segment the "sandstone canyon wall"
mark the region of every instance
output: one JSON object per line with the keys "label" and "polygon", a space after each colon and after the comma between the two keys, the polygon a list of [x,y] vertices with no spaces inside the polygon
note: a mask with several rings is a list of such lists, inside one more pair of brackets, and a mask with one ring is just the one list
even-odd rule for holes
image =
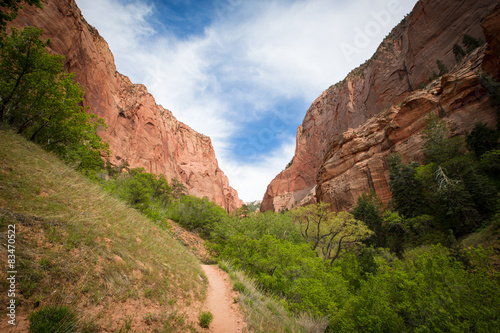
{"label": "sandstone canyon wall", "polygon": [[104,140],[109,143],[111,151],[110,162],[115,165],[119,165],[126,161],[133,168],[142,167],[148,172],[163,174],[170,180],[176,178],[186,186],[190,194],[200,197],[206,197],[229,211],[236,209],[242,205],[237,193],[229,184],[228,179],[220,169],[209,137],[200,134],[176,119],[170,111],[157,104],[152,96],[143,85],[132,83],[129,78],[117,72],[112,54],[105,40],[99,35],[98,31],[87,23],[74,0],[43,0],[43,10],[28,6],[23,10],[11,25],[18,28],[29,25],[44,28],[44,37],[51,39],[50,47],[53,52],[66,56],[65,69],[76,74],[76,80],[86,88],[85,104],[90,106],[92,112],[103,118],[108,126],[107,130],[99,133]]}
{"label": "sandstone canyon wall", "polygon": [[[389,201],[391,195],[388,185],[387,156],[392,152],[399,152],[407,160],[422,160],[420,133],[423,129],[428,112],[434,112],[447,121],[454,134],[473,128],[475,121],[483,121],[494,127],[496,123],[496,112],[489,102],[486,91],[481,85],[478,71],[482,69],[498,76],[498,9],[494,12],[497,2],[489,0],[468,0],[460,1],[438,0],[420,0],[409,15],[399,24],[381,44],[372,58],[349,74],[344,80],[332,86],[321,94],[310,107],[297,131],[296,150],[292,165],[281,173],[269,184],[261,206],[261,211],[272,210],[277,211],[320,200],[331,203],[334,210],[346,210],[352,207],[360,194],[373,189],[384,202]],[[489,43],[457,64],[452,50],[455,43],[460,44],[465,33],[485,40]],[[429,77],[438,71],[437,60],[442,61],[451,72],[431,82]],[[484,33],[481,24],[483,19]]]}

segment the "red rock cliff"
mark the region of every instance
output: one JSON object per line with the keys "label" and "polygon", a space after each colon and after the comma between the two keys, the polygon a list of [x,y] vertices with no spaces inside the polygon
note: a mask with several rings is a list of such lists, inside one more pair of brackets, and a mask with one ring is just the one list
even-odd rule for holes
{"label": "red rock cliff", "polygon": [[76,74],[76,80],[86,88],[85,104],[90,106],[92,112],[105,119],[108,129],[100,133],[103,139],[109,143],[112,154],[109,160],[117,166],[126,160],[132,168],[142,167],[148,172],[164,174],[168,180],[176,178],[187,186],[190,194],[200,197],[205,197],[230,211],[243,205],[236,191],[230,187],[228,179],[220,169],[209,137],[200,134],[176,119],[171,112],[156,103],[153,97],[143,85],[132,84],[129,78],[117,72],[112,54],[106,42],[93,27],[86,22],[74,0],[43,0],[44,10],[28,6],[22,11],[12,25],[19,28],[28,25],[36,26],[44,29],[44,37],[51,39],[50,47],[52,51],[66,56],[65,69]]}
{"label": "red rock cliff", "polygon": [[[481,20],[493,11],[497,2],[489,0],[467,0],[456,2],[445,0],[420,0],[413,10],[391,33],[382,43],[372,58],[349,74],[345,79],[323,92],[310,107],[297,131],[297,144],[293,164],[277,176],[269,185],[263,199],[261,210],[280,210],[318,200],[330,202],[335,210],[351,209],[359,195],[372,189],[386,202],[390,197],[386,159],[390,151],[398,151],[407,159],[419,159],[421,146],[419,133],[423,130],[423,121],[429,112],[436,112],[453,126],[455,132],[471,128],[477,120],[493,123],[497,120],[495,112],[490,105],[476,74],[481,65],[484,48],[458,65],[452,51],[454,43],[461,44],[464,33],[484,39]],[[498,36],[498,14],[492,14],[488,22],[490,28],[485,34],[490,45],[484,61],[489,64],[488,72],[492,73],[498,64],[491,48],[498,48],[498,43],[493,36]],[[454,68],[452,75],[444,75],[441,82],[430,83],[428,78],[438,71],[437,60],[442,61],[448,69]]]}

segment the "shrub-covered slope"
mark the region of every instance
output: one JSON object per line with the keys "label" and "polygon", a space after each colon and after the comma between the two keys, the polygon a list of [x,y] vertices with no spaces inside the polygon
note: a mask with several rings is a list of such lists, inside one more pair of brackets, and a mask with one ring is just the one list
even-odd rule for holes
{"label": "shrub-covered slope", "polygon": [[[124,203],[110,196],[97,185],[65,165],[56,157],[8,130],[0,129],[0,236],[1,240],[0,257],[1,304],[8,304],[7,264],[8,255],[15,254],[15,280],[16,328],[8,324],[6,319],[0,322],[0,330],[27,331],[29,324],[29,316],[34,312],[46,309],[68,307],[76,316],[68,329],[89,332],[122,330],[141,331],[165,330],[186,328],[191,325],[189,315],[182,310],[188,307],[195,309],[205,296],[206,284],[197,259],[170,236],[167,230],[161,228]],[[9,225],[15,225],[15,249],[9,254],[7,237]],[[2,307],[0,316],[6,318],[6,307]]]}

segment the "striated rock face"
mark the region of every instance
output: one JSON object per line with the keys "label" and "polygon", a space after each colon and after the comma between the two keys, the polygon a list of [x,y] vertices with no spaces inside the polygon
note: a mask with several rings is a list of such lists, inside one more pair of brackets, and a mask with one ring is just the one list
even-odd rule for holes
{"label": "striated rock face", "polygon": [[[485,93],[473,71],[479,68],[481,61],[469,59],[453,76],[444,76],[442,86],[447,89],[434,94],[422,88],[429,84],[429,77],[438,72],[437,60],[442,61],[449,70],[457,64],[452,50],[455,43],[460,44],[465,33],[484,40],[481,20],[494,10],[496,2],[489,0],[465,0],[457,3],[446,0],[420,0],[413,10],[391,33],[382,43],[372,58],[349,74],[343,81],[332,86],[321,94],[311,106],[297,132],[297,144],[293,164],[277,176],[269,185],[263,199],[261,210],[272,210],[276,211],[319,200],[330,202],[336,210],[350,209],[360,194],[374,188],[379,196],[386,201],[390,198],[385,158],[390,150],[400,151],[407,159],[420,158],[421,143],[418,134],[423,128],[423,120],[430,111],[437,112],[455,126],[455,131],[471,128],[476,120],[492,121],[495,112],[486,100]],[[497,27],[498,15],[492,15],[488,21],[492,27]],[[469,104],[471,99],[476,100],[475,104],[468,107],[456,107],[462,103]],[[498,37],[498,32],[491,27],[491,41]],[[473,95],[459,96],[459,92],[471,90]],[[385,126],[393,126],[393,133],[385,133]],[[492,68],[496,67],[494,60],[488,60]],[[467,87],[459,80],[468,79]]]}
{"label": "striated rock face", "polygon": [[170,180],[176,178],[186,186],[190,194],[200,197],[206,197],[231,212],[243,204],[236,191],[230,187],[228,179],[220,169],[209,137],[200,134],[176,119],[171,112],[156,103],[153,97],[143,85],[132,84],[129,78],[117,72],[112,54],[106,42],[93,27],[88,24],[83,17],[74,0],[43,0],[44,10],[27,6],[11,25],[20,28],[30,25],[44,29],[44,37],[51,39],[50,49],[54,52],[66,56],[65,69],[76,74],[76,80],[86,88],[85,104],[90,106],[92,112],[105,119],[108,129],[100,133],[103,139],[109,143],[112,154],[109,159],[112,164],[119,165],[126,161],[133,168],[142,167],[148,172],[163,174]]}
{"label": "striated rock face", "polygon": [[340,138],[334,141],[326,154],[322,165],[318,173],[316,196],[318,200],[330,203],[335,210],[351,209],[360,195],[373,189],[385,204],[391,197],[388,184],[389,180],[387,158],[390,153],[397,152],[407,160],[423,162],[422,146],[424,142],[420,135],[425,127],[428,114],[435,113],[446,121],[453,134],[459,134],[472,129],[476,121],[482,121],[492,127],[496,126],[496,114],[476,72],[481,67],[482,50],[478,50],[450,74],[446,74],[439,80],[429,85],[429,89],[414,91],[398,105],[394,105],[355,129],[350,129],[343,133]]}

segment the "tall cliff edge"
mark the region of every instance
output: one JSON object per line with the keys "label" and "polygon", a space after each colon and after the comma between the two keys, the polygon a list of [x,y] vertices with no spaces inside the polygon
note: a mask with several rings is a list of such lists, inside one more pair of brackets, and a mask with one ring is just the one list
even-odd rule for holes
{"label": "tall cliff edge", "polygon": [[[277,211],[317,201],[330,202],[334,210],[346,210],[352,207],[360,194],[373,189],[382,200],[387,202],[391,195],[388,184],[388,170],[386,159],[390,152],[399,152],[407,160],[419,160],[423,158],[421,148],[423,143],[420,137],[428,113],[434,112],[447,121],[455,134],[473,128],[475,121],[483,121],[494,127],[496,123],[496,111],[491,106],[485,90],[480,83],[478,71],[483,70],[498,77],[499,54],[498,49],[499,24],[497,2],[489,0],[467,0],[456,2],[445,0],[420,0],[409,15],[387,36],[371,59],[351,72],[345,79],[326,90],[313,102],[297,131],[296,150],[292,165],[281,173],[269,184],[260,211],[272,210]],[[453,44],[460,44],[465,34],[486,40],[488,44],[457,64],[453,51]],[[437,59],[450,69],[450,73],[432,82],[429,78],[438,71]]]}
{"label": "tall cliff edge", "polygon": [[130,83],[129,78],[117,72],[113,56],[106,41],[99,35],[98,31],[87,23],[74,0],[51,0],[43,2],[43,10],[28,5],[10,25],[19,28],[29,25],[44,29],[44,37],[51,39],[50,47],[52,52],[65,55],[65,70],[75,73],[77,82],[86,88],[84,103],[90,106],[92,112],[103,118],[108,126],[107,130],[99,133],[104,140],[109,143],[111,152],[110,162],[115,165],[120,165],[125,161],[133,168],[142,167],[148,172],[165,175],[169,181],[176,178],[187,187],[189,194],[201,197],[206,197],[231,212],[243,204],[236,191],[229,184],[228,179],[220,169],[209,137],[202,135],[176,119],[170,111],[157,104],[144,85]]}

